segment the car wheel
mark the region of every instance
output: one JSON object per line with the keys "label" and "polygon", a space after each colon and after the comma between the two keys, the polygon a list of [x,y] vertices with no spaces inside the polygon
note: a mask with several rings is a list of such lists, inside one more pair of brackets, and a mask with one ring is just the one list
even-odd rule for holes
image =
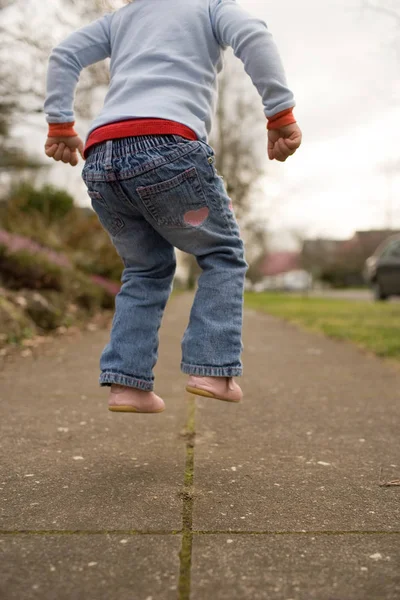
{"label": "car wheel", "polygon": [[376,280],[373,284],[373,289],[374,297],[376,301],[385,301],[389,298],[388,297],[387,293],[386,295],[379,280]]}

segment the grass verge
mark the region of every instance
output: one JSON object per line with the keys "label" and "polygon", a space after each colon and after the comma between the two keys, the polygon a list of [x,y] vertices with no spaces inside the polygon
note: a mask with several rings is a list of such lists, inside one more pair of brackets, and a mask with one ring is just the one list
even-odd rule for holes
{"label": "grass verge", "polygon": [[340,340],[351,341],[363,348],[373,352],[378,356],[392,358],[400,361],[400,303],[377,303],[346,300],[307,297],[270,293],[257,294],[253,293],[245,293],[245,306],[253,309],[262,311],[289,321],[313,331],[321,332],[330,337]]}

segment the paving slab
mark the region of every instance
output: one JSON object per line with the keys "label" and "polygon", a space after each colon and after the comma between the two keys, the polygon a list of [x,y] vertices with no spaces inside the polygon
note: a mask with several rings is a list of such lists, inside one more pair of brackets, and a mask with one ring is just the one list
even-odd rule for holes
{"label": "paving slab", "polygon": [[66,536],[8,535],[0,537],[0,600],[148,600],[152,599],[175,600],[177,596],[177,591],[179,576],[179,559],[180,535],[134,535],[130,536],[116,535],[72,535]]}
{"label": "paving slab", "polygon": [[399,424],[400,420],[400,370],[347,344],[302,331],[291,325],[265,315],[247,311],[245,318],[245,376],[243,380],[245,399],[241,405],[230,405],[206,399],[197,400],[193,529],[203,531],[313,531],[317,530],[388,531],[400,529],[400,487],[380,487],[380,483],[400,478]]}
{"label": "paving slab", "polygon": [[399,535],[274,535],[201,535],[195,536],[193,545],[192,580],[191,600],[210,598],[221,600],[396,600],[400,597],[400,572]]}
{"label": "paving slab", "polygon": [[[264,598],[270,600],[397,600],[400,596],[400,486],[380,486],[400,478],[400,447],[397,440],[400,414],[400,370],[352,346],[304,332],[274,318],[247,311],[245,321],[245,399],[241,406],[197,398],[194,424],[183,391],[186,376],[179,374],[180,342],[190,309],[191,295],[177,296],[167,311],[162,330],[156,390],[166,399],[167,411],[159,416],[111,414],[106,409],[107,391],[98,388],[98,356],[109,334],[99,331],[56,339],[34,356],[8,360],[0,374],[0,598],[88,599],[161,600],[178,597],[180,532],[184,515],[180,600]],[[194,484],[192,490],[192,438],[185,435],[185,423],[196,430],[194,454]]]}
{"label": "paving slab", "polygon": [[[173,360],[170,346],[175,338],[176,316],[173,308],[167,312],[161,346],[160,365],[158,369],[159,387],[169,408],[162,414],[149,415],[113,414],[107,410],[107,390],[98,386],[99,354],[109,338],[106,330],[57,338],[36,356],[9,360],[0,375],[0,530],[63,530],[121,529],[153,531],[181,529],[182,496],[185,459],[185,441],[181,435],[187,417],[185,400],[179,375],[179,362]],[[174,380],[170,375],[172,363],[178,375]]]}

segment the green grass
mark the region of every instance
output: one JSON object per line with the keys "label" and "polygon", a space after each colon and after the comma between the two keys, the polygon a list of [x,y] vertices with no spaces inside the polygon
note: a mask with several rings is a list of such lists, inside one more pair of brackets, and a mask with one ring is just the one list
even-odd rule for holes
{"label": "green grass", "polygon": [[321,332],[330,337],[341,340],[352,341],[361,347],[373,352],[379,356],[393,358],[400,361],[400,303],[378,303],[331,299],[312,298],[271,293],[245,293],[245,305],[249,308],[266,312],[272,315],[277,316],[313,331]]}

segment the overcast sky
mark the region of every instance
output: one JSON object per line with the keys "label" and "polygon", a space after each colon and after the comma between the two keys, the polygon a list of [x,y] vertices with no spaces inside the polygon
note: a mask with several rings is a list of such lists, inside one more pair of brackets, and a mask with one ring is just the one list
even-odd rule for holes
{"label": "overcast sky", "polygon": [[[304,135],[304,145],[293,158],[271,170],[281,183],[274,190],[280,207],[273,217],[273,226],[292,228],[314,234],[348,236],[356,229],[383,227],[390,219],[393,226],[400,227],[400,34],[398,56],[392,47],[397,33],[392,20],[375,13],[361,11],[362,0],[286,0],[272,1],[242,0],[245,6],[265,19],[277,42],[283,58],[289,82],[295,93],[297,102],[296,115]],[[387,177],[383,171],[387,164],[392,165],[396,162],[398,176]]]}
{"label": "overcast sky", "polygon": [[[355,229],[379,228],[390,224],[400,228],[400,31],[399,36],[399,51],[397,57],[393,44],[397,34],[395,24],[388,18],[374,13],[361,11],[362,0],[260,0],[240,0],[243,6],[266,21],[278,44],[287,73],[288,80],[297,100],[296,116],[304,134],[303,146],[296,155],[284,164],[268,163],[269,174],[265,186],[265,197],[258,200],[259,209],[269,216],[270,228],[277,230],[294,230],[306,235],[348,237]],[[57,179],[60,185],[71,183],[71,170],[57,166]],[[384,171],[386,165],[392,165],[397,161],[399,175],[387,176]],[[82,204],[87,201],[82,189]]]}

